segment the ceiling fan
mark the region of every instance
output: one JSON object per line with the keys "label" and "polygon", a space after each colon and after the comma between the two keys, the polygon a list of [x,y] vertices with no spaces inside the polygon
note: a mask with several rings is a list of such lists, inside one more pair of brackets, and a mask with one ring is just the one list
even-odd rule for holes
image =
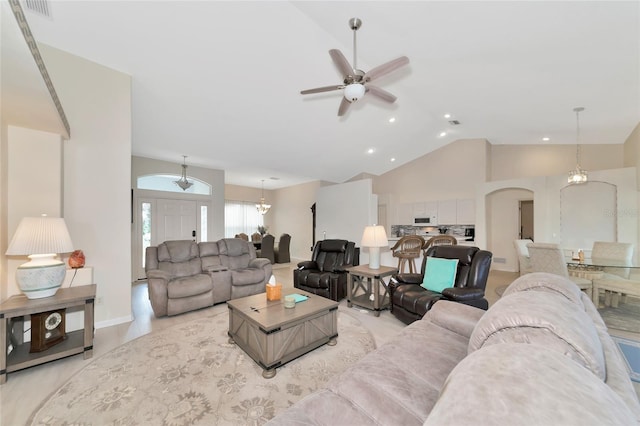
{"label": "ceiling fan", "polygon": [[364,96],[367,92],[387,102],[391,103],[395,102],[397,97],[377,86],[370,84],[370,82],[376,79],[388,74],[409,63],[409,57],[403,56],[395,59],[373,68],[369,72],[365,72],[357,68],[356,57],[356,32],[362,26],[362,21],[356,17],[349,20],[349,25],[353,32],[353,68],[339,49],[331,49],[329,53],[334,63],[342,74],[344,79],[342,84],[311,89],[300,91],[303,95],[343,89],[343,97],[340,104],[338,112],[338,116],[343,116],[351,104],[357,101]]}

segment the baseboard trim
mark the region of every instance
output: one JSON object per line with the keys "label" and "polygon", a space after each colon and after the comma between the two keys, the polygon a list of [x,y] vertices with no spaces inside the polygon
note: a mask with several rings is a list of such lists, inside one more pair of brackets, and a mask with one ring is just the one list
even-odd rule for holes
{"label": "baseboard trim", "polygon": [[130,322],[134,321],[132,315],[128,315],[123,317],[115,318],[108,320],[98,322],[94,324],[95,328],[98,329],[104,328],[121,324]]}

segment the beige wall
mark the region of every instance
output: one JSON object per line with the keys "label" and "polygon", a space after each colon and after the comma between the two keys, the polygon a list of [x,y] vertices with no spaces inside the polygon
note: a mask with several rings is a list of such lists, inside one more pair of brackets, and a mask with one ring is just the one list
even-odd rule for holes
{"label": "beige wall", "polygon": [[131,223],[130,211],[131,195],[131,78],[127,75],[51,47],[40,45],[40,49],[71,126],[71,138],[64,143],[63,170],[63,212],[75,247],[84,251],[88,266],[92,266],[97,290],[95,318],[97,328],[131,320],[131,251],[130,247]]}
{"label": "beige wall", "polygon": [[[624,144],[624,167],[634,167],[638,168],[640,165],[640,122],[632,132]],[[640,174],[638,174],[638,187],[640,190]]]}
{"label": "beige wall", "polygon": [[[528,177],[557,175],[567,173],[576,167],[576,145],[546,145],[491,145],[491,172],[488,181],[497,181]],[[588,171],[597,170],[606,170],[624,167],[622,144],[609,145],[581,145],[581,166]]]}

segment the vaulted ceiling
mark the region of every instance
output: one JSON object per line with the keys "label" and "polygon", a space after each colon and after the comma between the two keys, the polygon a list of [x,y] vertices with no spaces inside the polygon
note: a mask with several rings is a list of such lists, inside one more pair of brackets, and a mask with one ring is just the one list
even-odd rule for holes
{"label": "vaulted ceiling", "polygon": [[[580,118],[582,143],[622,144],[640,120],[640,3],[628,1],[512,2],[425,2],[145,1],[55,1],[49,3],[50,17],[44,17],[23,7],[36,40],[133,76],[133,154],[180,163],[184,154],[189,164],[225,170],[227,183],[258,187],[264,178],[267,190],[318,179],[340,183],[360,173],[381,174],[458,139],[483,138],[494,144],[572,144],[576,142],[575,106],[586,107]],[[411,64],[375,82],[398,97],[397,103],[387,104],[369,95],[351,106],[345,117],[337,117],[341,91],[301,96],[300,90],[341,83],[341,78],[327,51],[340,48],[349,61],[353,60],[352,34],[347,21],[353,16],[364,22],[357,34],[357,67],[366,70],[402,55],[408,56]]]}

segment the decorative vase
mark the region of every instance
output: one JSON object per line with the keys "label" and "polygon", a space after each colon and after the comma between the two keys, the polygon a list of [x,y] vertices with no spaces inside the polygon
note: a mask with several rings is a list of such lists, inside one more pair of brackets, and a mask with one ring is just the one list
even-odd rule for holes
{"label": "decorative vase", "polygon": [[75,269],[84,267],[85,263],[85,257],[82,251],[83,250],[76,250],[71,253],[71,254],[69,258],[68,263],[70,267]]}

